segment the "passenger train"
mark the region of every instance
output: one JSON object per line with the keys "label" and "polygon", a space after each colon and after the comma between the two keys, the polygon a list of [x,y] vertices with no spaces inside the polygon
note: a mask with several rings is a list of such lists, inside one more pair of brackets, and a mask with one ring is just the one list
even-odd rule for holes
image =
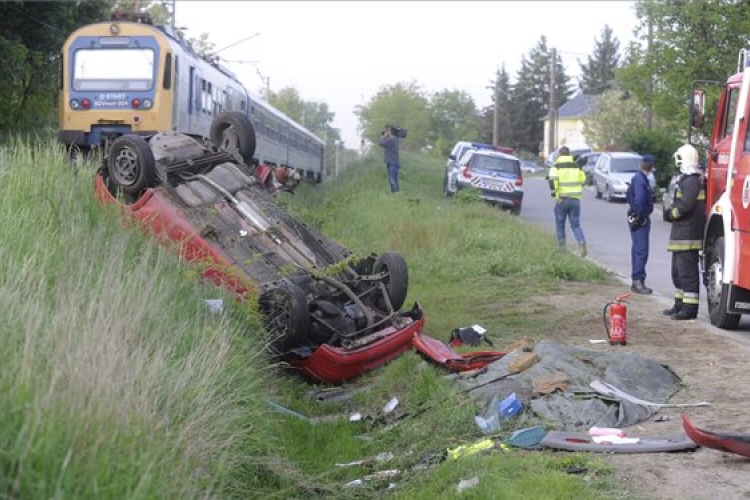
{"label": "passenger train", "polygon": [[62,143],[84,149],[104,146],[116,137],[127,134],[149,135],[168,130],[208,138],[213,118],[225,111],[238,111],[246,115],[252,123],[256,134],[255,164],[292,167],[307,181],[320,182],[324,173],[325,143],[311,132],[246,89],[234,74],[223,66],[198,55],[191,46],[167,26],[153,25],[146,14],[118,14],[114,14],[111,21],[87,25],[78,29],[68,37],[62,48],[61,81],[59,108],[59,138]]}

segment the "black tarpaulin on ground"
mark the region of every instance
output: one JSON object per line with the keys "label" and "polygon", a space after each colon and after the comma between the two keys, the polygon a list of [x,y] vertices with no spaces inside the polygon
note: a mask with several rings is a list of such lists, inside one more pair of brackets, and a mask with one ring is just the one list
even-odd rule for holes
{"label": "black tarpaulin on ground", "polygon": [[[677,392],[681,379],[670,368],[655,361],[644,358],[634,352],[622,350],[595,351],[541,340],[532,351],[539,356],[539,361],[521,373],[510,375],[499,380],[493,380],[508,373],[508,366],[513,360],[513,353],[488,365],[487,372],[472,379],[457,379],[458,383],[471,395],[486,405],[496,396],[501,399],[514,392],[523,403],[525,411],[545,420],[558,423],[562,428],[569,430],[583,430],[593,426],[622,428],[646,420],[658,411],[658,407],[638,405],[630,402],[613,399],[598,393],[589,386],[592,381],[599,380],[610,384],[632,396],[654,403],[665,403]],[[569,386],[565,391],[557,390],[549,394],[541,394],[534,391],[534,382],[565,374]]]}

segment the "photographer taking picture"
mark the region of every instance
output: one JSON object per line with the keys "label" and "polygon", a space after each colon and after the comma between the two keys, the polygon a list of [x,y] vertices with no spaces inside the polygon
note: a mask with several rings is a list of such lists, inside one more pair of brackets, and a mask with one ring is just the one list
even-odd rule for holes
{"label": "photographer taking picture", "polygon": [[387,170],[391,192],[395,193],[399,191],[398,173],[400,168],[399,159],[399,138],[403,135],[397,127],[387,125],[384,129],[379,143],[380,147],[384,148],[384,160]]}

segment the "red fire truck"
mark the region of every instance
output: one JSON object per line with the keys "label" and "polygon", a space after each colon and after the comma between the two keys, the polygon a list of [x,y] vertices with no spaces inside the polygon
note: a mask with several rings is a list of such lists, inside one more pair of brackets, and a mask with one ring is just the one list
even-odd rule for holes
{"label": "red fire truck", "polygon": [[[703,280],[706,287],[710,322],[721,329],[736,329],[743,314],[750,314],[750,132],[748,128],[750,113],[750,52],[743,49],[740,53],[737,73],[723,83],[707,154],[707,220],[702,257]],[[699,130],[703,125],[706,114],[706,91],[694,84],[690,106],[690,126]],[[690,136],[694,137],[694,130],[690,130]]]}

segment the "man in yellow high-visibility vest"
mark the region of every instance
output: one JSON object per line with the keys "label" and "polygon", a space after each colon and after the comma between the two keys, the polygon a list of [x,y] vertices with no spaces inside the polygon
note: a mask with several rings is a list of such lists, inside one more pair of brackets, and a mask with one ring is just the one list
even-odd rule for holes
{"label": "man in yellow high-visibility vest", "polygon": [[566,248],[566,219],[569,219],[572,232],[578,243],[581,257],[585,257],[587,253],[587,247],[585,237],[580,224],[580,203],[586,178],[585,172],[574,160],[566,146],[561,146],[558,157],[550,170],[548,179],[552,194],[555,199],[555,206],[554,210],[558,243],[562,248]]}

